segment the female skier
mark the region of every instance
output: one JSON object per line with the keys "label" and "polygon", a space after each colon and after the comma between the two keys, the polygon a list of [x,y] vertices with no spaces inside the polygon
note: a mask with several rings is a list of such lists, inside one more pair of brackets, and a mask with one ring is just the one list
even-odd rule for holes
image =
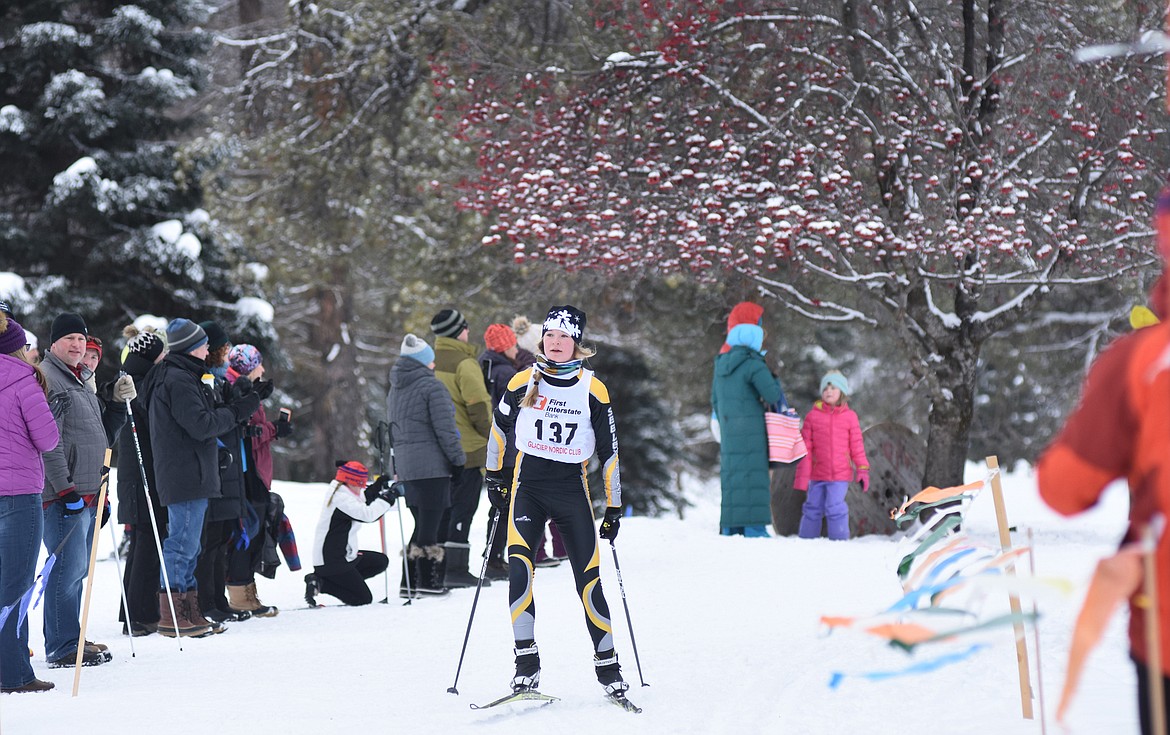
{"label": "female skier", "polygon": [[[618,533],[621,505],[617,436],[607,388],[582,363],[595,352],[580,345],[586,321],[585,313],[571,305],[552,307],[544,322],[537,364],[516,374],[494,412],[487,458],[489,497],[497,508],[508,511],[509,596],[515,645],[516,667],[512,687],[516,693],[538,688],[540,665],[534,630],[536,612],[532,586],[535,549],[548,519],[560,528],[574,575],[577,592],[585,607],[587,629],[593,641],[595,674],[610,698],[623,702],[628,685],[622,678],[613,640],[609,609],[600,584],[599,552],[586,478],[586,465],[595,452],[601,464],[607,505],[599,535],[612,541]],[[518,453],[513,478],[501,476],[505,436],[513,429]]]}

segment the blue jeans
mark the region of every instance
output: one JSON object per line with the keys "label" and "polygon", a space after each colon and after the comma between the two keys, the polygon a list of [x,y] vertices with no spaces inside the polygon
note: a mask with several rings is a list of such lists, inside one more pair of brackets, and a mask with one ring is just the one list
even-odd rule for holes
{"label": "blue jeans", "polygon": [[54,566],[47,578],[45,587],[43,624],[46,658],[51,661],[75,652],[80,634],[80,614],[84,582],[87,573],[90,547],[93,541],[94,509],[88,506],[75,515],[66,515],[63,501],[56,501],[43,511],[44,527],[44,546],[50,554],[56,552],[57,556]]}
{"label": "blue jeans", "polygon": [[849,483],[845,481],[810,481],[808,488],[807,497],[803,506],[799,532],[800,538],[818,538],[821,534],[822,519],[827,519],[828,538],[836,540],[846,540],[850,537],[848,509],[845,499]]}
{"label": "blue jeans", "polygon": [[[44,524],[41,508],[41,494],[37,493],[0,497],[0,608],[15,604],[33,584],[36,565]],[[28,656],[29,620],[25,619],[18,634],[16,628],[19,617],[19,604],[11,612],[0,633],[0,687],[17,688],[29,683],[36,678]]]}
{"label": "blue jeans", "polygon": [[[201,537],[208,500],[203,499],[175,503],[167,506],[168,518],[168,536],[163,542],[163,561],[172,592],[188,592],[197,588],[195,572],[201,547]],[[165,589],[166,581],[160,575],[160,589]]]}

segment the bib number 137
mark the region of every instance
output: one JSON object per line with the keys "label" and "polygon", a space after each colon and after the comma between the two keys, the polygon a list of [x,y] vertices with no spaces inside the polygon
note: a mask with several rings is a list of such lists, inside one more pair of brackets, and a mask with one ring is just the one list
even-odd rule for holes
{"label": "bib number 137", "polygon": [[[536,432],[538,440],[567,445],[572,443],[573,439],[578,428],[578,423],[567,423],[563,424],[556,421],[548,422],[547,427],[545,425],[544,419],[538,419],[535,423]],[[547,438],[545,435],[547,429]]]}

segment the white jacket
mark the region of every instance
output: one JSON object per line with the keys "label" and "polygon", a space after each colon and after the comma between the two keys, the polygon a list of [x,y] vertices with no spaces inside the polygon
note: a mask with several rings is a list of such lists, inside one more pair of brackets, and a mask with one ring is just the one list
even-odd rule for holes
{"label": "white jacket", "polygon": [[367,505],[362,494],[356,494],[347,486],[334,481],[318,520],[313,551],[313,563],[316,568],[336,569],[353,562],[357,556],[359,523],[367,523],[375,521],[384,515],[391,507],[384,499],[376,498]]}

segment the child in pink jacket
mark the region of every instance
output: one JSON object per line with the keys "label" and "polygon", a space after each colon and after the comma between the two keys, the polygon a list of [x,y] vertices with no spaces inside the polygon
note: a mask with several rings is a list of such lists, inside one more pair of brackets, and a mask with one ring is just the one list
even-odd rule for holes
{"label": "child in pink jacket", "polygon": [[846,404],[850,388],[847,379],[840,371],[830,370],[820,381],[821,398],[804,419],[802,433],[808,452],[798,465],[794,487],[798,490],[807,490],[799,531],[800,538],[817,538],[821,536],[822,520],[827,518],[828,537],[835,540],[846,540],[850,538],[849,511],[845,498],[849,483],[855,476],[866,493],[869,487],[869,465],[865,453],[858,417]]}

